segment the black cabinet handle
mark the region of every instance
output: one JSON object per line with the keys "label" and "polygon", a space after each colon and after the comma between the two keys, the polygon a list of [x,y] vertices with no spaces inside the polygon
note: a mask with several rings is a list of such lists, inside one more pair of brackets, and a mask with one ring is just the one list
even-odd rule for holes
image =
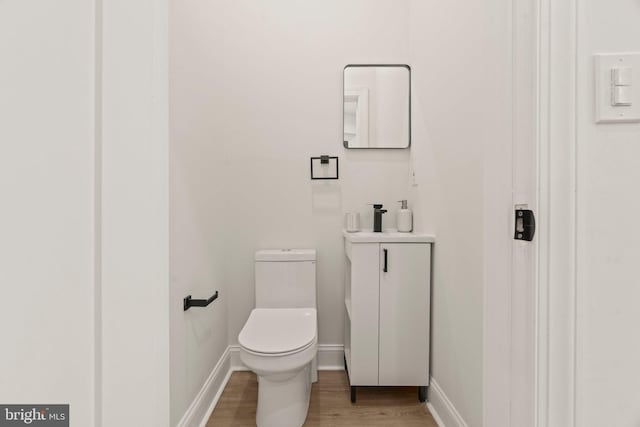
{"label": "black cabinet handle", "polygon": [[384,263],[383,272],[388,272],[388,251],[387,249],[383,249],[384,255]]}
{"label": "black cabinet handle", "polygon": [[192,299],[191,294],[184,298],[183,303],[183,307],[184,311],[185,311],[192,307],[206,307],[218,298],[218,291],[216,291],[215,294],[208,299]]}

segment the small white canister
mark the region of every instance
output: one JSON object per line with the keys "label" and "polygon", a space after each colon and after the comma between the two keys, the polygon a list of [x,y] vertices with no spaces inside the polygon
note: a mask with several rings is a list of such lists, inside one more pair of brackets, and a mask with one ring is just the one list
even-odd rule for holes
{"label": "small white canister", "polygon": [[347,232],[356,232],[360,231],[360,214],[357,212],[346,212],[344,220],[344,227]]}

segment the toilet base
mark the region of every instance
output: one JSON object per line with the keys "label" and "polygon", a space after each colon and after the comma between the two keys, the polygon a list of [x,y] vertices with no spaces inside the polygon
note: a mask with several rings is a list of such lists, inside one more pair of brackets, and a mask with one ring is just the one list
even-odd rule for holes
{"label": "toilet base", "polygon": [[311,363],[308,363],[305,367],[296,373],[269,375],[259,377],[258,398],[256,421],[257,427],[301,427],[306,419],[309,403],[311,388]]}

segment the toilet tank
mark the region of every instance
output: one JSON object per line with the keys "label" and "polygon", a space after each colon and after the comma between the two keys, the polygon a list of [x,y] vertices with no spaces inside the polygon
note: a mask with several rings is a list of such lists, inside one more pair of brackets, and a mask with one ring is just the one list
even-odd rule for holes
{"label": "toilet tank", "polygon": [[312,249],[271,249],[257,251],[255,255],[255,282],[256,308],[316,308],[316,251]]}

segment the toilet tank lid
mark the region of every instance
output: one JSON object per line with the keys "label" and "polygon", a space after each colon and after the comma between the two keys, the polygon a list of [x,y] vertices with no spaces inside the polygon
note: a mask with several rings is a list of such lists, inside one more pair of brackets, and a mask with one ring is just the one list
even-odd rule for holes
{"label": "toilet tank lid", "polygon": [[258,250],[255,254],[255,261],[278,261],[282,262],[291,261],[316,261],[316,249],[267,249],[265,250]]}

